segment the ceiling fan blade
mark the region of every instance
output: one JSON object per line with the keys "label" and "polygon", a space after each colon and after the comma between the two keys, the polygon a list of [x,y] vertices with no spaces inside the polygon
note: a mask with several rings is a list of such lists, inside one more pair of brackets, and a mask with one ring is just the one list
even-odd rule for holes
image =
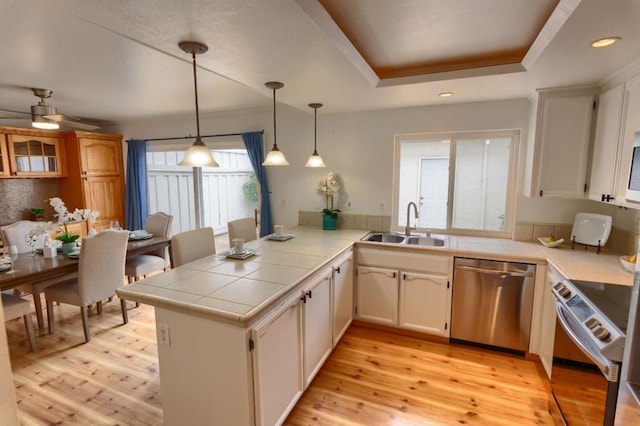
{"label": "ceiling fan blade", "polygon": [[100,129],[99,125],[93,123],[87,122],[79,118],[62,114],[52,114],[50,115],[44,115],[43,117],[51,120],[63,123],[68,126],[83,130],[88,130],[88,131]]}
{"label": "ceiling fan blade", "polygon": [[0,119],[31,119],[31,114],[29,113],[20,112],[7,110],[0,110]]}

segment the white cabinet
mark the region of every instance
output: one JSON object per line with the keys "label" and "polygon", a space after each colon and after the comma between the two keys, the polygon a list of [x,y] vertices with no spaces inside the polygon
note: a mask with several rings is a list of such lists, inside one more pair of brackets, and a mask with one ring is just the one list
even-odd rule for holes
{"label": "white cabinet", "polygon": [[333,273],[332,276],[332,291],[333,333],[333,346],[335,347],[351,323],[353,316],[353,296],[354,290],[353,283],[354,271],[353,252],[350,251],[337,260],[332,266]]}
{"label": "white cabinet", "polygon": [[358,319],[386,325],[396,326],[398,315],[398,271],[390,269],[364,266],[357,266],[357,309],[356,311]]}
{"label": "white cabinet", "polygon": [[617,183],[621,152],[622,148],[621,127],[623,105],[624,85],[620,84],[604,92],[600,96],[596,123],[589,189],[588,193],[589,199],[604,202],[611,202],[620,194],[624,198],[624,193],[618,194]]}
{"label": "white cabinet", "polygon": [[556,301],[551,289],[556,284],[564,278],[548,264],[548,269],[544,288],[543,303],[541,319],[540,341],[539,346],[539,356],[542,364],[549,378],[551,378],[554,344],[556,325]]}
{"label": "white cabinet", "polygon": [[585,197],[587,188],[587,174],[589,153],[592,130],[592,119],[597,90],[590,88],[578,88],[576,89],[551,89],[539,90],[533,106],[535,110],[535,122],[530,123],[531,130],[528,143],[530,144],[527,150],[527,175],[525,179],[525,195],[532,197],[548,197],[581,198]]}
{"label": "white cabinet", "polygon": [[447,276],[406,272],[402,272],[400,284],[399,319],[399,327],[436,335],[448,337],[449,333],[448,320],[450,312],[450,299],[449,294],[450,282]]}
{"label": "white cabinet", "polygon": [[356,271],[356,317],[360,320],[394,327],[398,327],[439,336],[448,337],[451,311],[451,292],[452,256],[381,250],[364,248],[359,250]]}
{"label": "white cabinet", "polygon": [[331,270],[327,269],[303,287],[300,299],[302,303],[304,355],[304,368],[305,388],[311,382],[326,359],[330,354],[333,347],[332,340],[331,282]]}
{"label": "white cabinet", "polygon": [[618,172],[618,179],[616,197],[616,203],[623,204],[635,208],[640,207],[636,204],[626,202],[626,191],[630,172],[633,149],[633,143],[634,133],[640,130],[640,75],[628,80],[625,84],[623,107],[623,112],[621,142],[621,153],[620,166]]}
{"label": "white cabinet", "polygon": [[282,423],[296,403],[303,391],[303,369],[301,317],[301,303],[297,294],[286,302],[283,306],[257,325],[251,333],[254,346],[253,355],[256,424],[270,426]]}

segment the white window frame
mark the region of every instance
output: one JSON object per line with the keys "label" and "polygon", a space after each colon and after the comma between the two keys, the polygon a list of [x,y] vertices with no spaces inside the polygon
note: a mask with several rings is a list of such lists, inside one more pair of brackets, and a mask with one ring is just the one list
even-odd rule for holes
{"label": "white window frame", "polygon": [[[401,156],[400,148],[403,141],[434,139],[450,140],[449,153],[449,176],[447,214],[447,222],[446,229],[441,229],[418,227],[413,232],[422,233],[427,231],[455,235],[483,236],[492,237],[511,238],[515,221],[515,211],[517,183],[518,155],[520,144],[520,129],[507,129],[503,130],[496,130],[442,133],[438,132],[407,134],[398,134],[394,136],[393,193],[391,219],[391,231],[404,232],[404,225],[398,224],[399,216],[399,199],[400,191],[399,184]],[[494,139],[496,138],[511,138],[504,224],[504,229],[500,231],[477,230],[457,228],[452,227],[454,185],[455,179],[455,162],[456,140],[461,139]],[[410,220],[411,224],[418,223],[414,220]]]}

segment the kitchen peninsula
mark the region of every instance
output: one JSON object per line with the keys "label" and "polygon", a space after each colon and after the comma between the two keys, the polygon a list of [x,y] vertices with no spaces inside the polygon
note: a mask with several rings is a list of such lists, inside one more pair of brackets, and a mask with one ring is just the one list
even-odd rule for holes
{"label": "kitchen peninsula", "polygon": [[[276,424],[284,419],[335,345],[349,322],[353,303],[352,277],[354,264],[352,249],[356,240],[358,247],[418,254],[422,253],[521,261],[538,265],[531,341],[533,353],[537,353],[545,282],[545,267],[549,264],[567,278],[601,280],[622,285],[631,285],[632,275],[621,269],[617,255],[605,251],[601,254],[567,247],[556,249],[545,248],[538,244],[499,239],[449,236],[449,246],[444,248],[398,246],[390,244],[359,241],[368,231],[346,229],[328,232],[314,227],[301,226],[290,230],[296,237],[284,242],[262,239],[245,245],[257,254],[245,260],[226,259],[222,254],[210,256],[118,290],[119,297],[155,306],[161,384],[165,425],[206,423],[227,424]],[[340,312],[346,299],[347,321]],[[337,286],[346,279],[348,283],[342,287]]]}

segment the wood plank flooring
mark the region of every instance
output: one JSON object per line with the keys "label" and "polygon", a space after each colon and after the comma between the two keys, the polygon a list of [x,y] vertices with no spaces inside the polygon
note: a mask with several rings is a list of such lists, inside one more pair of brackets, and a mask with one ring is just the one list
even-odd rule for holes
{"label": "wood plank flooring", "polygon": [[[359,327],[351,327],[287,420],[287,425],[520,425],[553,424],[547,411],[548,395],[536,364],[520,357],[458,345],[446,345]],[[39,334],[37,353],[30,353],[22,322],[17,320],[7,322],[7,331],[20,417],[23,425],[75,424],[88,425],[162,425],[162,412],[153,307],[143,305],[136,309],[129,301],[129,325],[122,325],[118,300],[105,304],[102,316],[92,312],[89,319],[92,341],[84,345],[79,308],[63,305],[55,306],[57,329],[55,335]]]}

